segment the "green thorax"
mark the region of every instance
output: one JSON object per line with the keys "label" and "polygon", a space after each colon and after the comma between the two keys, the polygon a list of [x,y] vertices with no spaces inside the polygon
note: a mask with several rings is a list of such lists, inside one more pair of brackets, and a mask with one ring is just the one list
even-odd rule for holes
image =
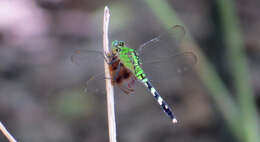
{"label": "green thorax", "polygon": [[118,56],[119,59],[121,63],[131,71],[139,80],[144,80],[142,79],[146,78],[143,70],[140,65],[141,65],[141,63],[138,55],[135,49],[130,48],[126,46],[125,47],[125,42],[121,41],[118,41],[116,40],[112,42],[112,54]]}

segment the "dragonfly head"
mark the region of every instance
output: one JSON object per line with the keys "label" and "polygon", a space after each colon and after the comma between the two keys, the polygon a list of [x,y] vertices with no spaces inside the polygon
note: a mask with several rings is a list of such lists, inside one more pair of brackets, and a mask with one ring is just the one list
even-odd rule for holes
{"label": "dragonfly head", "polygon": [[118,55],[121,50],[121,48],[125,46],[125,42],[124,41],[120,41],[114,40],[112,43],[112,54],[114,55]]}

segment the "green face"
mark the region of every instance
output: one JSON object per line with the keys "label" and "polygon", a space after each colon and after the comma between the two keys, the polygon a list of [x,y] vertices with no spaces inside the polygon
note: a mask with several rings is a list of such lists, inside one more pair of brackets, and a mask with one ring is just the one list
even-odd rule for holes
{"label": "green face", "polygon": [[118,55],[121,50],[121,48],[125,46],[125,42],[121,41],[114,40],[112,43],[112,54],[117,55]]}

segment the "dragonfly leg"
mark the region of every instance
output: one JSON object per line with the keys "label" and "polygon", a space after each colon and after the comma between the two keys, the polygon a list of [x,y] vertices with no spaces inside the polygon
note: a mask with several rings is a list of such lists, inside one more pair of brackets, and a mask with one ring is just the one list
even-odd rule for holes
{"label": "dragonfly leg", "polygon": [[116,81],[116,80],[119,75],[120,70],[121,66],[120,62],[117,66],[117,68],[115,72],[115,74],[113,78],[114,81]]}
{"label": "dragonfly leg", "polygon": [[110,53],[104,53],[103,57],[106,63],[108,64],[112,64],[110,60],[112,59],[111,55],[108,54]]}
{"label": "dragonfly leg", "polygon": [[129,95],[133,95],[134,90],[131,88],[127,88],[120,84],[120,85],[117,86],[126,94]]}
{"label": "dragonfly leg", "polygon": [[[133,93],[131,92],[134,92],[134,89],[131,87],[130,87],[129,83],[127,87],[126,87],[120,83],[117,84],[117,85],[124,93],[128,95]],[[120,76],[120,72],[122,68],[122,65],[119,63],[117,66],[117,68],[115,72],[115,76],[114,74],[113,79],[116,83],[117,78]]]}
{"label": "dragonfly leg", "polygon": [[130,83],[128,83],[128,88],[131,88],[132,89],[135,83],[136,79],[136,77],[132,76],[131,79]]}
{"label": "dragonfly leg", "polygon": [[111,65],[112,64],[113,64],[119,60],[117,59],[112,59],[112,60],[107,62],[107,64]]}
{"label": "dragonfly leg", "polygon": [[112,54],[112,55],[109,53],[105,53],[103,56],[104,60],[105,58],[106,63],[110,65],[116,62],[117,60],[118,62],[118,60],[115,55]]}

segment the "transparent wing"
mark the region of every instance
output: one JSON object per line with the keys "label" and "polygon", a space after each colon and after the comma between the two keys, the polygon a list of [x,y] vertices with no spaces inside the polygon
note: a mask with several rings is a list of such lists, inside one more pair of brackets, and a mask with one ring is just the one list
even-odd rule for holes
{"label": "transparent wing", "polygon": [[158,81],[170,79],[177,76],[182,75],[192,70],[192,69],[197,62],[197,56],[192,52],[186,51],[188,52],[184,52],[167,56],[160,57],[153,60],[145,61],[143,63],[143,68],[146,73],[147,73],[148,77],[151,77],[152,80],[158,80]]}
{"label": "transparent wing", "polygon": [[[141,57],[146,52],[148,52],[145,50],[153,50],[154,48],[158,48],[159,46],[168,45],[169,45],[168,49],[172,50],[171,51],[175,50],[177,46],[178,46],[185,35],[185,30],[183,26],[179,25],[176,25],[170,28],[166,31],[159,35],[146,42],[139,46],[139,48],[137,50]],[[162,48],[160,48],[163,50],[166,50]]]}
{"label": "transparent wing", "polygon": [[[72,63],[76,65],[77,67],[81,68],[86,71],[86,77],[84,87],[84,92],[88,93],[101,94],[105,94],[105,81],[106,79],[111,80],[111,78],[105,78],[104,67],[104,61],[105,58],[102,52],[94,50],[83,49],[85,50],[79,49],[81,50],[75,50],[73,55],[71,55],[70,59]],[[122,83],[116,85],[121,93],[123,92],[128,95],[133,94],[135,86],[135,78],[132,76],[128,78],[124,78]]]}
{"label": "transparent wing", "polygon": [[104,70],[103,72],[97,73],[93,75],[90,76],[86,81],[84,88],[84,92],[89,93],[100,94],[104,95],[105,93],[105,79],[106,81]]}
{"label": "transparent wing", "polygon": [[177,75],[179,75],[191,70],[197,62],[197,57],[195,53],[191,51],[187,50],[180,49],[180,44],[185,34],[185,30],[183,26],[177,25],[172,27],[165,32],[149,41],[142,44],[138,50],[139,51],[139,55],[143,63],[142,67],[143,65],[144,70],[152,80],[162,80],[169,79]]}
{"label": "transparent wing", "polygon": [[[72,52],[74,53],[70,56],[70,58],[71,62],[78,65],[82,66],[84,65],[89,66],[93,65],[94,61],[102,62],[102,57],[104,60],[103,55],[104,57],[103,52],[97,50],[85,49],[78,49]],[[95,63],[94,65],[96,65]]]}
{"label": "transparent wing", "polygon": [[105,88],[105,83],[104,64],[104,57],[103,52],[95,50],[87,49],[76,49],[78,50],[74,50],[74,51],[70,57],[70,61],[75,65],[75,67],[79,73],[84,74],[84,82],[85,82],[83,90],[87,93],[102,93],[103,95]]}

